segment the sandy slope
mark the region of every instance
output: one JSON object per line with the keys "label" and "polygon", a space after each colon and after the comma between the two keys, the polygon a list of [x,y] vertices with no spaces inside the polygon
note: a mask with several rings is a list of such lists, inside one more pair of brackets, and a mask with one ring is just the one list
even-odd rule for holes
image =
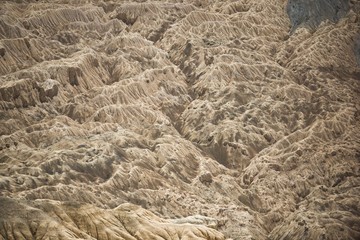
{"label": "sandy slope", "polygon": [[324,9],[324,0],[312,1],[257,0],[223,1],[59,1],[1,2],[0,10],[0,197],[0,239],[48,238],[148,239],[246,239],[360,239],[360,134],[359,1],[333,1]]}

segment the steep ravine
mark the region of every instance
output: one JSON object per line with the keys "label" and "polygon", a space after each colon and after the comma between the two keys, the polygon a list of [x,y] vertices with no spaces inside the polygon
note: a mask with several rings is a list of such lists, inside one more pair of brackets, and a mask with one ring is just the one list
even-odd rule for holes
{"label": "steep ravine", "polygon": [[224,1],[81,1],[63,0],[22,1],[2,1],[0,5],[0,239],[303,239],[360,239],[360,69],[359,65],[360,1],[254,0]]}

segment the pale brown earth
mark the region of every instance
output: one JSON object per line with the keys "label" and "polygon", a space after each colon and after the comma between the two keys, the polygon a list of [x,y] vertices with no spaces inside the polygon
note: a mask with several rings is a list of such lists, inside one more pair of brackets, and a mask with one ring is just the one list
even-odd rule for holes
{"label": "pale brown earth", "polygon": [[316,27],[300,26],[290,34],[291,27],[284,0],[198,1],[101,1],[44,0],[40,1],[0,1],[0,203],[0,239],[310,239],[360,239],[360,92],[359,43],[360,1],[349,1],[350,10],[337,23],[326,20]]}

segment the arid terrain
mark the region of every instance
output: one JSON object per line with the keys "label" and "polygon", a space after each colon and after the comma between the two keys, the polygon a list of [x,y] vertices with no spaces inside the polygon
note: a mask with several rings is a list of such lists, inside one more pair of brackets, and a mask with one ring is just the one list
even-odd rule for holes
{"label": "arid terrain", "polygon": [[228,1],[173,0],[161,1],[83,0],[0,1],[0,239],[183,239],[235,240],[298,239],[360,239],[360,0],[250,0]]}

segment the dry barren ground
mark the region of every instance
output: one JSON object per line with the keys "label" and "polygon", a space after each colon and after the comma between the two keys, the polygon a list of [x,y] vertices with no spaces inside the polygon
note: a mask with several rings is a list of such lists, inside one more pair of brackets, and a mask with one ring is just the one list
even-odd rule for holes
{"label": "dry barren ground", "polygon": [[41,0],[37,1],[0,1],[0,239],[259,239],[360,239],[360,1],[334,0],[307,0],[171,1]]}

